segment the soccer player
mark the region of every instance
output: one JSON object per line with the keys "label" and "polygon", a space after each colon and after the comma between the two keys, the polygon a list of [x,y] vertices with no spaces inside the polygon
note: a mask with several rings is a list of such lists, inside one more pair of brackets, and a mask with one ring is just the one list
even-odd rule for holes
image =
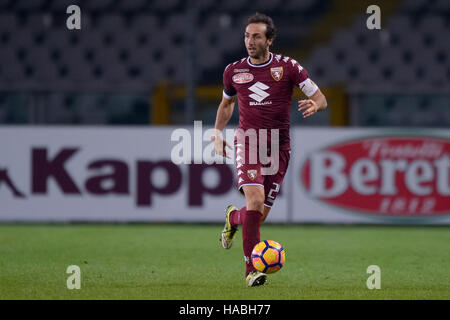
{"label": "soccer player", "polygon": [[[231,247],[239,225],[242,225],[243,248],[246,267],[246,283],[249,287],[263,285],[266,281],[266,275],[254,269],[251,260],[251,253],[254,247],[260,240],[260,226],[268,215],[280,189],[290,158],[290,143],[289,130],[291,101],[294,87],[298,86],[309,99],[298,101],[298,110],[302,112],[303,117],[306,118],[327,107],[326,99],[317,86],[309,77],[308,73],[295,59],[279,54],[270,52],[270,47],[274,42],[276,30],[272,18],[257,12],[249,18],[245,31],[244,43],[249,56],[230,64],[225,68],[223,76],[224,89],[222,99],[217,112],[214,133],[212,137],[216,154],[229,158],[226,147],[231,148],[223,138],[222,132],[232,115],[237,95],[239,114],[239,125],[235,139],[236,161],[238,177],[238,189],[245,195],[246,206],[239,210],[234,206],[229,206],[226,210],[226,223],[221,235],[222,246],[227,250]],[[255,161],[249,161],[252,152],[257,154],[261,146],[261,138],[266,136],[257,134],[256,147],[253,138],[246,139],[246,133],[250,131],[261,132],[262,128],[267,130],[266,142],[270,163],[264,162],[259,158]],[[264,174],[264,170],[275,158],[278,160],[276,173]],[[278,148],[278,154],[273,153]],[[272,131],[277,134],[271,136]]]}

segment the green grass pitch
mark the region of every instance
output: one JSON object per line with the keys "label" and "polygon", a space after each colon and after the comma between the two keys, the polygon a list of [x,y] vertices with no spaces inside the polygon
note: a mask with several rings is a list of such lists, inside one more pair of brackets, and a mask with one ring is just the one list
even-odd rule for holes
{"label": "green grass pitch", "polygon": [[[231,250],[222,249],[219,242],[219,235],[223,225],[172,225],[160,224],[116,225],[21,225],[7,224],[0,226],[0,299],[235,299],[255,300],[262,299],[450,299],[450,231],[448,227],[325,226],[273,225],[264,225],[261,230],[261,239],[272,239],[281,243],[286,251],[286,264],[279,272],[268,276],[267,286],[251,288],[245,287],[241,229]],[[69,290],[66,285],[67,277],[66,270],[69,265],[78,265],[81,270],[81,290]],[[369,265],[378,265],[381,269],[381,289],[369,290],[365,284],[369,276],[366,272]]]}

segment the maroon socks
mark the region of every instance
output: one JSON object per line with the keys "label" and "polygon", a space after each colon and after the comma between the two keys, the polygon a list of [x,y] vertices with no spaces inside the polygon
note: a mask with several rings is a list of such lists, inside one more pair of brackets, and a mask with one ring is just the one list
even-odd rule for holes
{"label": "maroon socks", "polygon": [[251,254],[255,245],[260,242],[260,223],[262,215],[259,211],[251,210],[246,210],[245,213],[241,212],[240,217],[242,224],[242,232],[243,244],[244,256],[246,264],[246,277],[251,271],[255,270],[252,264],[251,259]]}
{"label": "maroon socks", "polygon": [[230,222],[232,226],[238,225],[242,225],[243,218],[244,216],[246,211],[246,207],[241,208],[243,209],[233,211],[230,215]]}

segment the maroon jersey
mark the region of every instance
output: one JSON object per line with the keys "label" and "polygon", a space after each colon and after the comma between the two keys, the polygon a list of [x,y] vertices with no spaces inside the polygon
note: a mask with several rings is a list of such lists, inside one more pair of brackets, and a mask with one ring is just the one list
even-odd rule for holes
{"label": "maroon jersey", "polygon": [[[239,112],[239,128],[244,130],[251,129],[279,129],[280,142],[279,147],[280,150],[290,150],[290,139],[289,135],[291,102],[294,87],[299,86],[307,96],[311,96],[317,90],[317,86],[310,80],[307,71],[295,60],[283,55],[270,53],[270,57],[268,61],[262,64],[255,65],[250,62],[250,57],[245,58],[230,64],[226,67],[223,75],[224,89],[223,93],[224,97],[229,99],[237,93]],[[268,141],[270,141],[270,133],[268,133]]]}

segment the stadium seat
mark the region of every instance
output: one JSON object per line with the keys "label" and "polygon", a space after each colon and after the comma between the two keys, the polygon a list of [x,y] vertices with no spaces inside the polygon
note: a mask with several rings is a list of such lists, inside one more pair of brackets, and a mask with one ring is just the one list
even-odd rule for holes
{"label": "stadium seat", "polygon": [[123,32],[127,32],[126,27],[125,21],[122,15],[120,14],[110,14],[106,15],[102,15],[100,19],[97,26],[98,30],[103,32],[108,31],[117,32],[117,30],[121,30]]}
{"label": "stadium seat", "polygon": [[197,6],[200,10],[205,10],[210,9],[217,4],[217,0],[196,0],[196,2],[195,2]]}
{"label": "stadium seat", "polygon": [[228,12],[226,11],[236,12],[244,10],[247,6],[247,0],[227,0],[229,1],[225,1],[221,2],[219,6],[220,10],[219,12]]}
{"label": "stadium seat", "polygon": [[436,0],[434,3],[434,8],[439,12],[446,12],[448,13],[450,9],[450,2],[446,0]]}
{"label": "stadium seat", "polygon": [[[83,7],[83,3],[82,0],[53,0],[51,3],[51,7],[52,11],[56,11],[58,12],[62,11],[66,12],[67,8],[71,5],[77,5],[81,8]],[[24,1],[28,1],[28,2],[30,1],[26,0]]]}
{"label": "stadium seat", "polygon": [[152,9],[159,11],[166,11],[174,9],[179,5],[179,0],[154,0],[152,4]]}
{"label": "stadium seat", "polygon": [[284,9],[293,10],[297,12],[300,11],[305,11],[307,10],[317,2],[317,0],[310,0],[298,1],[292,0],[286,4],[282,4]]}
{"label": "stadium seat", "polygon": [[123,0],[119,1],[117,8],[120,11],[131,11],[138,12],[144,8],[148,1],[146,0],[135,0],[131,1],[127,0]]}
{"label": "stadium seat", "polygon": [[420,11],[423,7],[427,5],[428,0],[404,0],[401,2],[400,9],[403,11],[408,13],[412,13]]}
{"label": "stadium seat", "polygon": [[22,48],[26,51],[30,48],[32,48],[34,44],[34,35],[30,30],[26,29],[19,29],[13,33],[11,33],[10,39],[10,43],[9,45],[10,49]]}
{"label": "stadium seat", "polygon": [[131,22],[130,31],[130,32],[149,31],[153,30],[159,27],[160,26],[159,21],[159,20],[156,15],[142,14],[141,14],[134,16]]}
{"label": "stadium seat", "polygon": [[26,20],[26,28],[31,31],[29,32],[36,33],[43,31],[47,31],[52,27],[53,23],[53,18],[52,14],[46,13],[43,14],[33,14],[29,16]]}
{"label": "stadium seat", "polygon": [[35,0],[31,1],[27,0],[16,0],[15,3],[15,9],[22,10],[32,11],[33,10],[39,9],[45,4],[46,0]]}
{"label": "stadium seat", "polygon": [[4,13],[0,13],[0,32],[9,32],[16,31],[18,26],[18,22],[16,17],[14,14]]}
{"label": "stadium seat", "polygon": [[[282,2],[281,0],[256,0],[251,4],[263,12],[270,12],[274,10],[278,9],[278,8]],[[309,2],[307,1],[300,1],[301,3],[305,2]]]}
{"label": "stadium seat", "polygon": [[435,30],[444,30],[445,28],[445,21],[443,17],[434,15],[430,15],[422,18],[419,24],[419,28],[420,28],[422,32],[435,32]]}
{"label": "stadium seat", "polygon": [[16,55],[13,51],[9,50],[5,50],[4,48],[0,48],[0,61],[2,61],[0,68],[0,82],[7,83],[11,81],[18,81],[24,78],[20,61],[18,60]]}
{"label": "stadium seat", "polygon": [[11,0],[0,0],[0,10],[3,10],[4,9],[9,5],[10,1]]}
{"label": "stadium seat", "polygon": [[113,4],[114,0],[96,0],[94,1],[87,1],[83,3],[82,7],[83,9],[85,8],[89,10],[104,10],[106,9]]}

